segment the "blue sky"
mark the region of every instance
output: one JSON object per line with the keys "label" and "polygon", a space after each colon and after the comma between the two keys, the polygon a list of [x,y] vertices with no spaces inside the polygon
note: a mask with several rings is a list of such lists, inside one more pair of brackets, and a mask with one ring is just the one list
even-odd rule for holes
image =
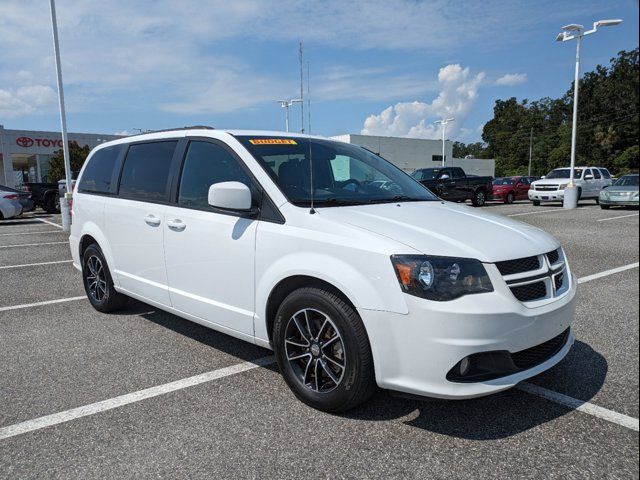
{"label": "blue sky", "polygon": [[[590,24],[601,18],[624,18],[622,26],[603,29],[584,42],[583,71],[606,62],[620,50],[638,47],[638,4],[636,0],[601,2],[577,1],[430,1],[387,0],[311,2],[288,0],[189,1],[57,0],[69,127],[71,131],[109,133],[197,124],[234,128],[284,129],[284,113],[275,100],[298,96],[298,40],[304,41],[306,60],[310,62],[313,134],[365,133],[433,138],[441,134],[432,122],[444,114],[458,119],[448,127],[449,138],[465,141],[479,141],[483,123],[490,119],[496,98],[558,96],[567,90],[573,77],[575,43],[558,44],[553,40],[564,23]],[[0,121],[7,128],[59,130],[48,2],[44,0],[1,0],[0,7]],[[298,106],[292,112],[292,130],[301,127]]]}

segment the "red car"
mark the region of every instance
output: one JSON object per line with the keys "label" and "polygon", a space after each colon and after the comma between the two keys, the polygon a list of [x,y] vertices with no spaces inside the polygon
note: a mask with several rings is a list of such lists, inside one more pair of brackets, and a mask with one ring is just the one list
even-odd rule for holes
{"label": "red car", "polygon": [[519,176],[515,176],[513,177],[502,177],[494,179],[493,184],[493,200],[510,204],[517,200],[528,200],[528,193],[532,182],[538,179],[537,177]]}

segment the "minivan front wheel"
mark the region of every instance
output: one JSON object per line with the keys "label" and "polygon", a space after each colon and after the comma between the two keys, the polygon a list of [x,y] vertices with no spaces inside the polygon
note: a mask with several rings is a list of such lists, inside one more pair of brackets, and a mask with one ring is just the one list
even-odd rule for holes
{"label": "minivan front wheel", "polygon": [[98,244],[91,244],[85,250],[82,257],[82,274],[85,291],[90,302],[95,309],[101,312],[109,312],[121,308],[126,301],[126,297],[115,291],[114,285],[105,259]]}
{"label": "minivan front wheel", "polygon": [[287,384],[299,399],[316,409],[334,412],[345,411],[366,401],[376,390],[375,378],[372,354],[365,328],[357,312],[339,296],[322,288],[309,287],[299,289],[288,295],[279,307],[274,325],[273,338],[274,349],[280,370]]}

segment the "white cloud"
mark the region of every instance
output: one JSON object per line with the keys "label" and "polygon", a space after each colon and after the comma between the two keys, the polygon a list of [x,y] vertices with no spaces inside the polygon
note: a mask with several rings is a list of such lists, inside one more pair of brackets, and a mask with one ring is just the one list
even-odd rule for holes
{"label": "white cloud", "polygon": [[506,74],[502,76],[495,81],[495,85],[502,86],[514,86],[522,84],[527,82],[528,78],[526,73],[513,73],[511,74]]}
{"label": "white cloud", "polygon": [[455,121],[447,126],[447,131],[452,136],[460,131],[465,119],[470,113],[478,98],[478,89],[483,83],[485,76],[484,71],[472,76],[468,68],[463,68],[458,64],[451,64],[440,69],[438,76],[438,82],[440,89],[438,96],[430,103],[416,101],[412,102],[401,102],[387,108],[377,115],[370,115],[365,121],[361,133],[367,135],[397,136],[415,138],[439,138],[442,133],[441,126],[433,123],[434,119],[455,117]]}
{"label": "white cloud", "polygon": [[0,89],[0,116],[4,116],[10,118],[17,117],[22,115],[43,113],[56,103],[56,94],[51,87],[44,85],[30,85],[11,90]]}

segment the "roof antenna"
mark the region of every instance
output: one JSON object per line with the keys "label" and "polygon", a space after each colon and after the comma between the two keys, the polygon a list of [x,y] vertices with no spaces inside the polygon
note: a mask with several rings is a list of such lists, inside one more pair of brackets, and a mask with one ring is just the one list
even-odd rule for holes
{"label": "roof antenna", "polygon": [[307,63],[307,100],[308,110],[307,108],[308,116],[308,134],[311,134],[312,130],[311,121],[311,109],[310,88],[310,64],[308,60]]}
{"label": "roof antenna", "polygon": [[310,196],[310,214],[315,214],[316,212],[314,206],[314,186],[313,167],[312,148],[312,144],[310,139],[308,139],[309,147],[309,155],[310,177],[310,185],[311,189]]}

